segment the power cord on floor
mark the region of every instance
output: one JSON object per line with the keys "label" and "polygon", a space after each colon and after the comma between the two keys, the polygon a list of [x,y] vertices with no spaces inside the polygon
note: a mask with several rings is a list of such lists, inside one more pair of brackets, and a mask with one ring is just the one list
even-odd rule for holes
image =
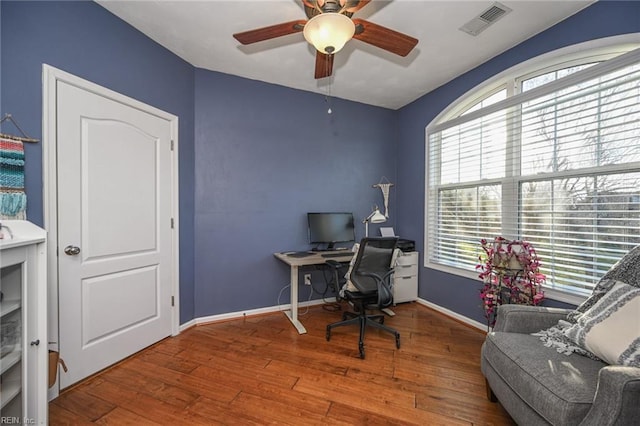
{"label": "power cord on floor", "polygon": [[[310,302],[313,294],[314,292],[313,285],[308,286],[310,287],[309,297],[307,298],[307,302]],[[306,315],[309,311],[309,305],[307,305],[304,311],[298,313],[298,316],[302,316]]]}
{"label": "power cord on floor", "polygon": [[[283,286],[280,291],[277,298],[277,306],[282,306],[281,303],[281,298],[283,291],[291,286],[291,284],[286,284],[288,285]],[[309,310],[309,305],[307,305],[305,310],[302,312],[298,311],[298,316],[301,316],[307,314]],[[314,292],[313,286],[308,286],[310,287],[310,291],[309,296],[307,299],[308,302],[311,301],[312,296]]]}
{"label": "power cord on floor", "polygon": [[324,268],[322,270],[323,276],[325,283],[325,289],[322,295],[322,299],[324,303],[322,307],[325,311],[336,312],[342,310],[341,304],[336,301],[328,301],[325,296],[328,291],[331,283],[333,288],[336,293],[336,298],[339,291],[338,283],[334,283],[333,274],[328,279],[326,273],[328,269]]}
{"label": "power cord on floor", "polygon": [[[330,301],[326,299],[326,295],[329,290],[329,287],[333,280],[328,279],[326,273],[326,269],[322,269],[325,286],[324,290],[320,291],[314,287],[313,282],[311,282],[309,295],[306,302],[310,302],[314,293],[314,292],[322,296],[323,304],[322,309],[332,312],[341,311],[343,306],[338,302]],[[291,284],[289,283],[282,287],[278,294],[277,301],[277,306],[282,306],[281,301],[282,294],[286,288],[290,288]],[[298,313],[299,316],[306,315],[309,310],[309,304],[304,311]],[[337,293],[339,290],[336,285],[334,289]]]}
{"label": "power cord on floor", "polygon": [[277,306],[281,306],[280,299],[282,295],[282,293],[286,288],[290,287],[290,284],[288,284],[283,287],[282,288],[279,293],[277,299]]}

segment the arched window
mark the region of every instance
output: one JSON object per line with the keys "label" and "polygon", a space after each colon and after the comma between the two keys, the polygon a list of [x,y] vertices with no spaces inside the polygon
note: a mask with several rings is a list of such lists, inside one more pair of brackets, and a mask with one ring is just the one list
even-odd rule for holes
{"label": "arched window", "polygon": [[480,252],[479,241],[501,235],[511,239],[522,239],[532,242],[543,262],[542,271],[547,277],[547,286],[562,293],[584,296],[590,293],[597,280],[629,249],[640,243],[640,49],[632,50],[627,46],[626,51],[580,58],[514,73],[492,83],[490,88],[479,89],[459,100],[427,128],[426,207],[426,262],[428,267],[467,276],[473,276]]}

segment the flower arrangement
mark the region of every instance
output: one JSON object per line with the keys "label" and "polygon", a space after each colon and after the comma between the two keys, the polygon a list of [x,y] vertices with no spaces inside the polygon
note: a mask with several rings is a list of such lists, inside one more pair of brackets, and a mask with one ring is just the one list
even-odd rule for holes
{"label": "flower arrangement", "polygon": [[510,241],[498,236],[491,242],[484,239],[480,242],[485,255],[479,257],[480,262],[475,268],[480,271],[479,276],[484,284],[480,292],[483,308],[489,327],[493,327],[496,320],[497,307],[504,303],[510,303],[532,305],[537,305],[545,298],[541,287],[546,278],[539,270],[541,264],[537,254],[532,244],[525,241]]}

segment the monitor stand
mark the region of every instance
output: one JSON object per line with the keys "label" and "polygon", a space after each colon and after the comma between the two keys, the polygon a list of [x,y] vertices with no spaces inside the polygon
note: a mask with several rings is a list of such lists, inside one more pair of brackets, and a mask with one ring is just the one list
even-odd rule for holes
{"label": "monitor stand", "polygon": [[316,247],[311,250],[313,251],[321,252],[328,251],[335,251],[335,242],[329,242],[326,248],[322,248]]}

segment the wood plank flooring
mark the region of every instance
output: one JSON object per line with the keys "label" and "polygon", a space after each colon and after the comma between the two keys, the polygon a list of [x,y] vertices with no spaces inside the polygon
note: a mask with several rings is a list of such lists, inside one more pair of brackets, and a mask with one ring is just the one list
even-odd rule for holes
{"label": "wood plank flooring", "polygon": [[483,333],[416,303],[407,303],[394,307],[397,316],[386,318],[385,323],[401,332],[401,348],[396,350],[394,336],[369,328],[365,339],[366,360],[358,357],[358,327],[352,326],[335,328],[330,342],[325,341],[325,324],[341,320],[341,311],[331,311],[319,306],[310,307],[300,318],[309,332],[300,336],[281,312],[193,327],[172,338],[168,338],[66,391],[49,404],[50,425],[110,424],[211,425],[258,425],[271,424],[294,425],[510,425],[515,424],[499,403],[492,403],[487,400],[479,362]]}

